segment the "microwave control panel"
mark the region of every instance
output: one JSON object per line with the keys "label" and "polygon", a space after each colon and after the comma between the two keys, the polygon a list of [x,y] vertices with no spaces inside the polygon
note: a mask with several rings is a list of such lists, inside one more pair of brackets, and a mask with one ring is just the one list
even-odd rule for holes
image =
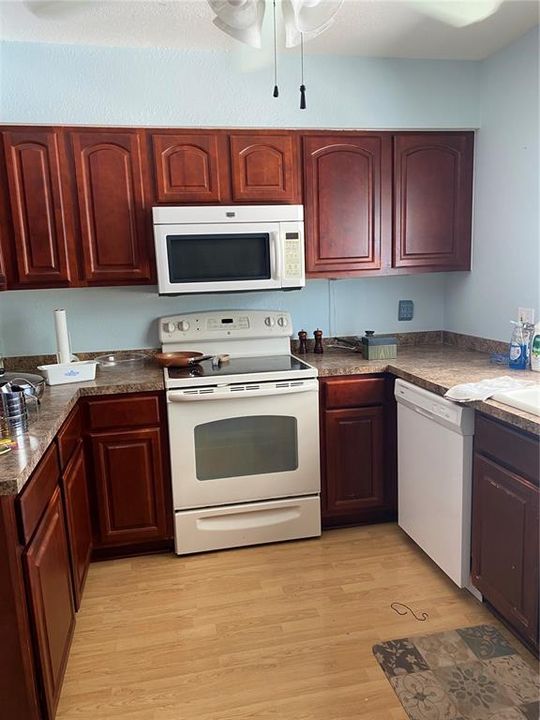
{"label": "microwave control panel", "polygon": [[303,230],[303,223],[289,224],[283,223],[281,228],[282,232],[283,264],[283,270],[282,287],[296,287],[304,285],[304,253]]}

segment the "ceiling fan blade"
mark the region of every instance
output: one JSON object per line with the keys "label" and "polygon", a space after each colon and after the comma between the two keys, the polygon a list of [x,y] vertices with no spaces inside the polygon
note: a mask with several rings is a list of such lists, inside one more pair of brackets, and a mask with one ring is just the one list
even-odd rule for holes
{"label": "ceiling fan blade", "polygon": [[495,13],[501,5],[504,0],[410,0],[411,4],[421,13],[456,27],[463,27],[483,21]]}
{"label": "ceiling fan blade", "polygon": [[336,15],[344,0],[282,0],[281,4],[285,26],[285,41],[286,47],[293,47],[300,44],[301,34],[306,41],[326,31],[333,23]]}
{"label": "ceiling fan blade", "polygon": [[24,7],[30,12],[37,17],[54,20],[85,12],[91,8],[104,3],[100,0],[23,0]]}
{"label": "ceiling fan blade", "polygon": [[234,38],[255,48],[261,48],[261,31],[265,10],[265,0],[207,0],[217,17],[212,21],[219,29]]}

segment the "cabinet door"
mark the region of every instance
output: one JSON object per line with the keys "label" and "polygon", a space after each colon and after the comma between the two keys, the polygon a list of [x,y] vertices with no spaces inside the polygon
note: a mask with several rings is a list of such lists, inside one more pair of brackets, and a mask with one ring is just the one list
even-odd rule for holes
{"label": "cabinet door", "polygon": [[89,285],[122,284],[151,281],[152,236],[150,210],[147,204],[147,189],[143,150],[144,136],[141,131],[95,131],[71,131],[71,138],[75,164],[84,273],[85,280]]}
{"label": "cabinet door", "polygon": [[235,202],[267,202],[296,203],[300,202],[299,191],[298,142],[296,136],[291,135],[269,134],[265,133],[249,134],[240,133],[230,135],[231,170],[232,180],[232,197]]}
{"label": "cabinet door", "polygon": [[70,248],[73,241],[72,202],[67,183],[62,181],[62,174],[65,164],[63,136],[60,132],[44,129],[23,128],[5,131],[3,135],[13,235],[13,252],[16,277],[14,285],[20,287],[49,287],[69,285],[76,273],[74,269],[75,255]]}
{"label": "cabinet door", "polygon": [[27,549],[24,558],[28,584],[30,610],[34,628],[36,650],[39,660],[38,665],[48,717],[53,719],[58,701],[75,622],[69,554],[59,486],[57,486],[34,537]]}
{"label": "cabinet door", "polygon": [[226,137],[215,133],[202,134],[198,133],[153,133],[151,137],[157,200],[162,203],[218,203],[229,200],[226,146]]}
{"label": "cabinet door", "polygon": [[303,147],[305,188],[304,189],[307,271],[327,276],[353,275],[364,270],[372,270],[381,268],[381,245],[391,245],[391,140],[389,136],[379,135],[337,136],[304,136]]}
{"label": "cabinet door", "polygon": [[82,593],[89,565],[92,546],[92,534],[86,472],[82,442],[66,469],[62,481],[65,505],[66,520],[73,577],[74,594],[76,610],[80,607]]}
{"label": "cabinet door", "polygon": [[383,430],[384,406],[360,408],[333,410],[327,410],[324,415],[325,469],[325,514],[333,516],[355,516],[360,521],[364,512],[385,506],[384,479]]}
{"label": "cabinet door", "polygon": [[165,498],[161,432],[159,428],[140,429],[113,432],[95,433],[90,434],[92,446],[97,496],[99,531],[99,545],[130,544],[169,537]]}
{"label": "cabinet door", "polygon": [[476,453],[474,466],[472,553],[472,576],[474,584],[491,604],[523,635],[534,644],[538,645],[538,564],[539,490],[523,479],[484,457]]}
{"label": "cabinet door", "polygon": [[472,205],[473,133],[423,133],[396,135],[394,141],[395,216],[394,267],[429,267],[433,269],[470,269]]}

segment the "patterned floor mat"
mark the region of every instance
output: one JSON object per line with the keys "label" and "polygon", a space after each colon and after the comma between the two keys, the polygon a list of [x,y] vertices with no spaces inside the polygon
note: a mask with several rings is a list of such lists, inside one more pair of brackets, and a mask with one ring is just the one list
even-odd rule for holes
{"label": "patterned floor mat", "polygon": [[540,695],[538,674],[523,660],[495,627],[488,625],[481,625],[452,631],[388,641],[374,646],[373,653],[411,720],[540,720]]}

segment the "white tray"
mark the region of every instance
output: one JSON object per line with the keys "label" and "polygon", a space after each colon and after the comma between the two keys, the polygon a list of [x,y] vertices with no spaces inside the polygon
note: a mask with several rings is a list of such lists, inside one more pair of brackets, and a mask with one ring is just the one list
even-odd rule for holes
{"label": "white tray", "polygon": [[48,385],[55,385],[82,382],[95,379],[97,362],[91,360],[68,363],[44,365],[37,367],[43,374]]}

